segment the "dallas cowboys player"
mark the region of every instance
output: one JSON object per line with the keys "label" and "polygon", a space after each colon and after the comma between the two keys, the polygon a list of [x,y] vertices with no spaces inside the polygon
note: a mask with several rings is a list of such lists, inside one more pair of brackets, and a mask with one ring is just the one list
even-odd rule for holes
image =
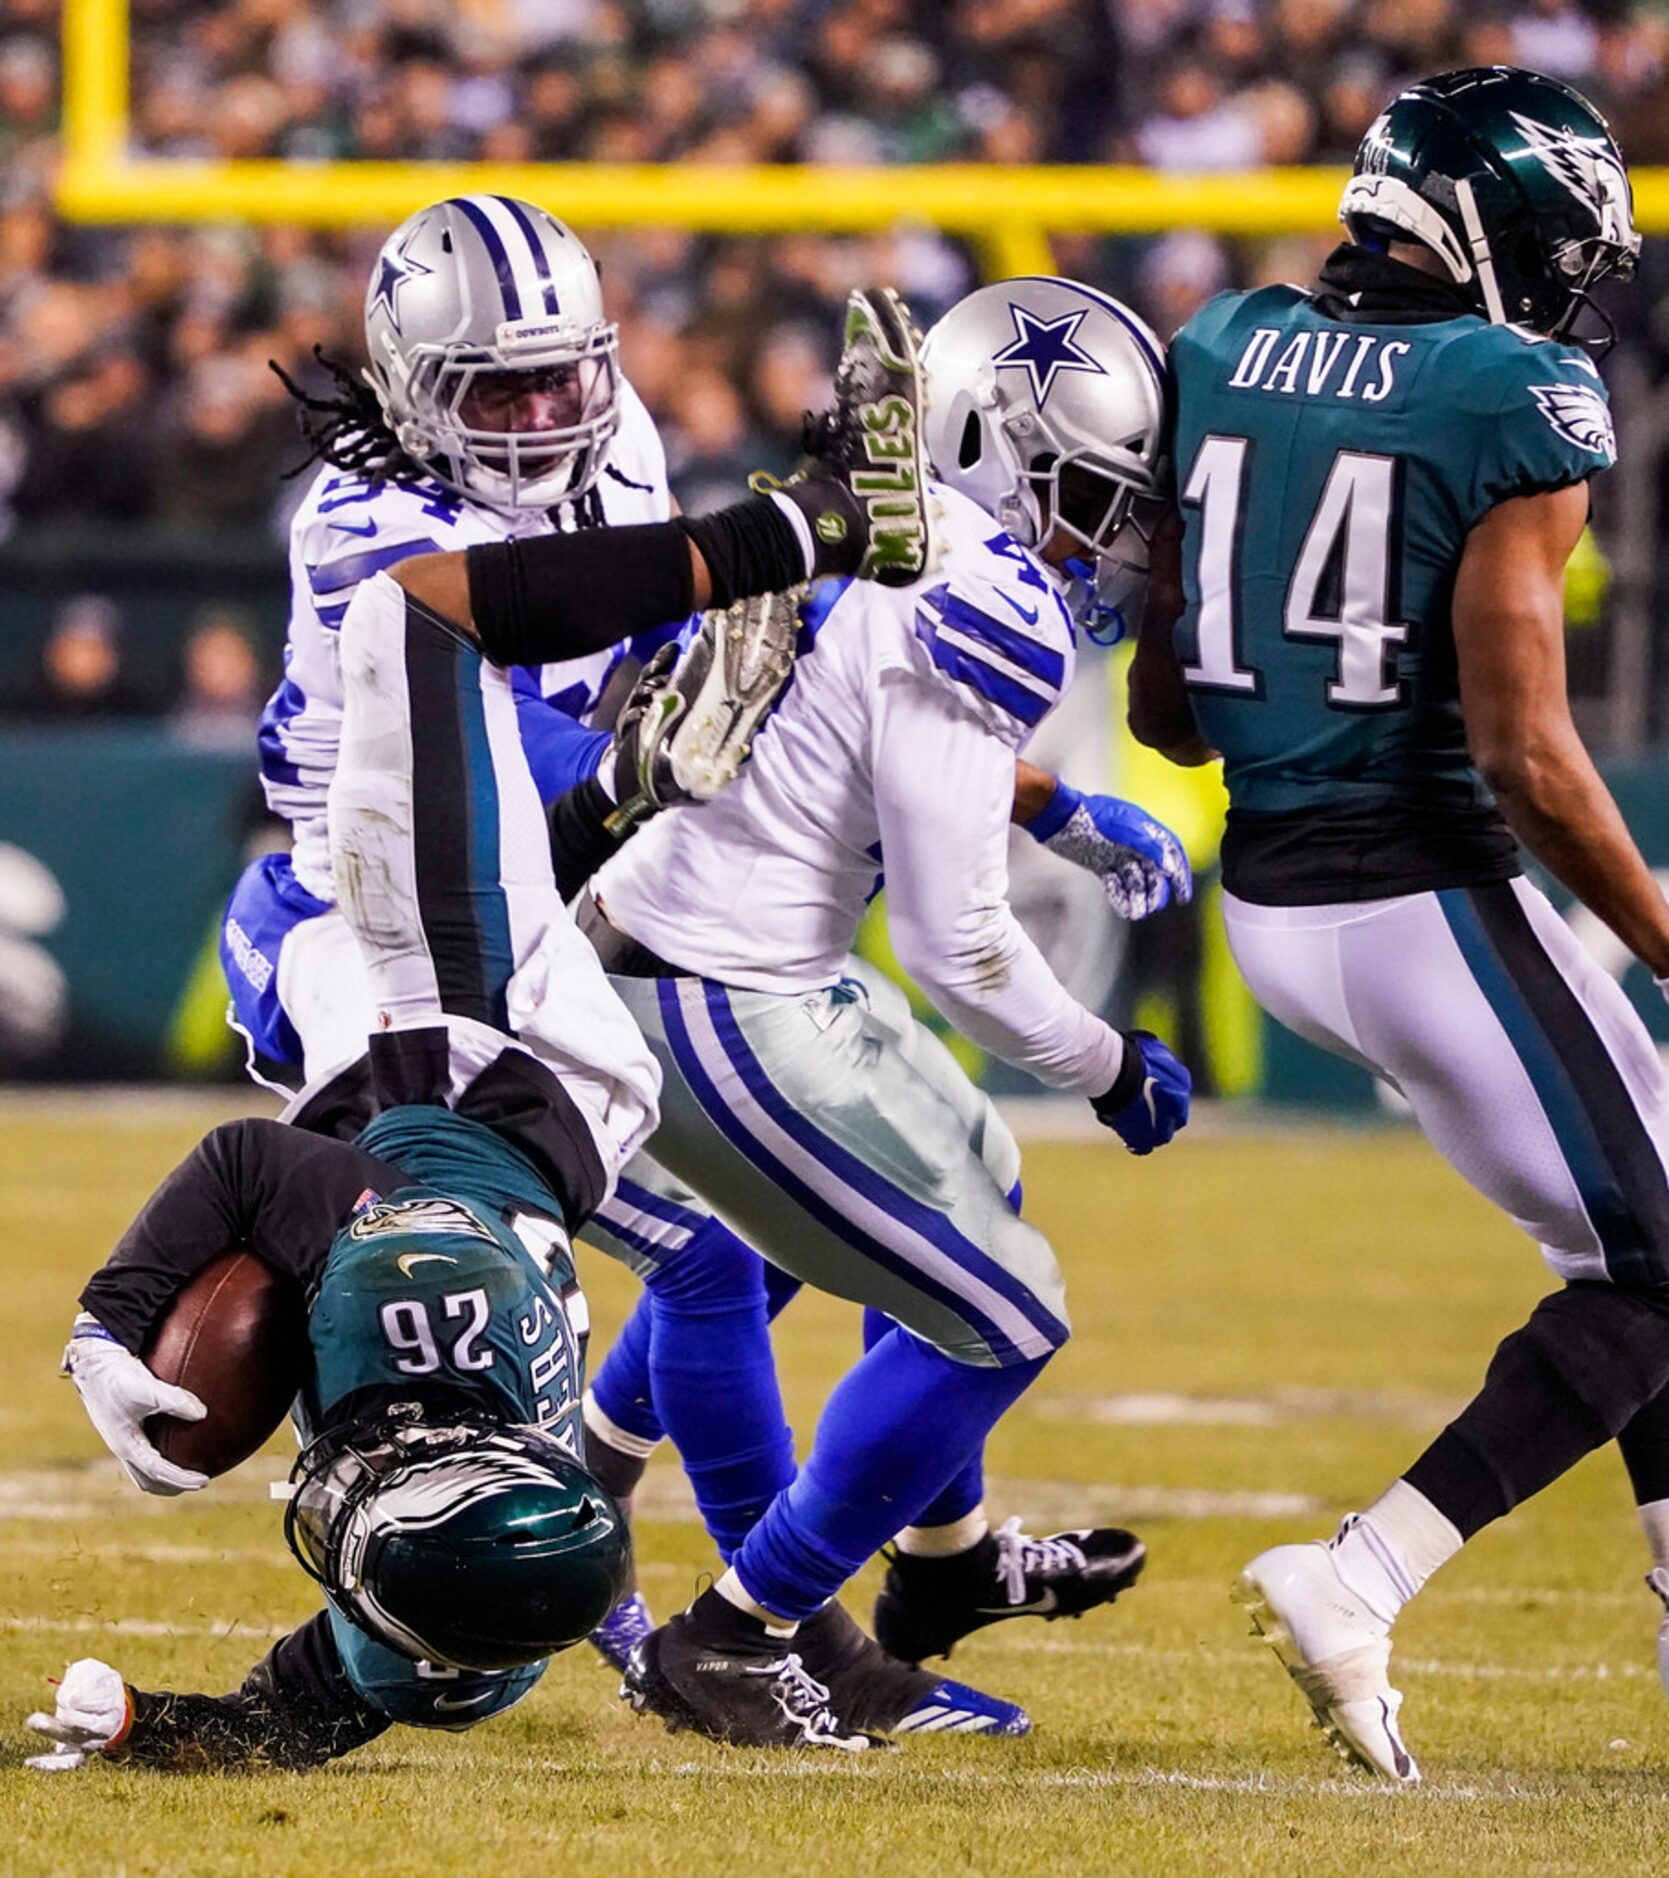
{"label": "dallas cowboys player", "polygon": [[[930,449],[944,479],[940,569],[897,593],[851,584],[808,610],[795,682],[734,789],[698,816],[675,812],[652,824],[597,875],[581,921],[655,1049],[665,1080],[656,1154],[774,1261],[816,1286],[864,1302],[893,1321],[831,1398],[806,1467],[745,1538],[717,1586],[634,1651],[625,1686],[634,1703],[725,1740],[771,1741],[761,1674],[865,1559],[941,1492],[1067,1336],[1061,1278],[1047,1243],[1015,1210],[1012,1142],[946,1054],[921,1047],[913,1022],[872,999],[844,970],[856,925],[884,867],[893,939],[903,964],[962,1033],[1054,1087],[1081,1093],[1138,1154],[1165,1143],[1187,1118],[1188,1074],[1154,1037],[1114,1032],[1066,996],[1002,898],[1015,756],[1070,681],[1076,649],[1065,563],[1085,558],[1115,570],[1146,555],[1136,500],[1157,490],[1163,371],[1153,338],[1117,304],[1073,283],[1039,278],[981,289],[948,314],[927,341]],[[1128,1583],[1139,1549],[1099,1562]]]}
{"label": "dallas cowboys player", "polygon": [[[572,232],[532,203],[477,195],[437,203],[413,216],[390,236],[374,266],[366,297],[367,386],[340,374],[335,398],[306,400],[314,445],[325,458],[291,526],[292,611],[284,677],[261,722],[261,775],[270,806],[292,824],[294,853],[266,856],[247,869],[228,905],[221,949],[239,1023],[266,1064],[317,1080],[361,1054],[371,1003],[357,946],[336,904],[324,809],[338,754],[343,709],[339,627],[362,581],[416,553],[591,528],[663,521],[670,513],[663,449],[647,411],[619,370],[616,326],[605,317],[595,266]],[[522,747],[567,848],[611,850],[617,836],[674,794],[701,712],[632,709],[611,736],[588,725],[611,718],[632,675],[680,632],[676,619],[594,653],[513,673]],[[750,1256],[718,1223],[693,1216],[690,1197],[645,1160],[602,1205],[592,1233],[658,1284],[673,1282],[644,1251],[665,1235],[664,1214],[676,1210],[696,1244],[693,1265],[709,1272],[700,1337],[710,1371],[754,1333],[750,1299],[736,1328],[715,1277]],[[723,1529],[736,1502],[757,1512],[774,1490],[791,1444],[767,1361],[751,1386],[758,1413],[715,1419],[692,1392],[662,1389],[704,1507]],[[716,673],[745,704],[725,716],[718,773],[745,742],[781,676],[768,612],[725,621]],[[610,1623],[630,1638],[648,1628],[636,1593]],[[668,1367],[685,1366],[676,1329],[669,1335]]]}
{"label": "dallas cowboys player", "polygon": [[1669,1586],[1669,1259],[1669,1088],[1634,1009],[1522,873],[1515,836],[1669,984],[1669,909],[1573,729],[1564,690],[1562,572],[1588,516],[1588,480],[1614,458],[1606,396],[1591,359],[1568,338],[1594,284],[1632,275],[1639,246],[1623,162],[1601,116],[1563,83],[1498,67],[1445,74],[1399,95],[1367,133],[1340,208],[1351,242],[1334,252],[1312,293],[1285,286],[1218,297],[1175,340],[1183,594],[1146,618],[1131,691],[1135,734],[1189,763],[1221,751],[1232,804],[1223,854],[1228,937],[1246,980],[1271,1013],[1302,1035],[1385,1076],[1451,1163],[1531,1234],[1564,1284],[1496,1351],[1480,1395],[1388,1491],[1323,1545],[1275,1547],[1246,1567],[1240,1593],[1339,1752],[1396,1781],[1416,1781],[1388,1676],[1389,1630],[1400,1609],[1469,1537],[1619,1434],[1658,1567],[1653,1581]]}

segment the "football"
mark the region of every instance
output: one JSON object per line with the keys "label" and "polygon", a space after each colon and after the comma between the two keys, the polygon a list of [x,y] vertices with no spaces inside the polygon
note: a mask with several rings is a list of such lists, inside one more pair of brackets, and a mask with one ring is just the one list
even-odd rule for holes
{"label": "football", "polygon": [[175,1464],[214,1476],[226,1473],[258,1450],[279,1426],[301,1383],[306,1351],[306,1322],[300,1288],[248,1252],[231,1250],[212,1260],[180,1291],[143,1357],[155,1376],[197,1394],[209,1411],[203,1421],[187,1422],[165,1414],[149,1417],[146,1430],[158,1451]]}

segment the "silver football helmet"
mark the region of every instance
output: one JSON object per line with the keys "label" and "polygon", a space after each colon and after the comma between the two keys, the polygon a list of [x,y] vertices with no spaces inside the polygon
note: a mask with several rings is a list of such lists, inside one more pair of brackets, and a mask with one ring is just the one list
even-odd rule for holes
{"label": "silver football helmet", "polygon": [[364,307],[369,379],[400,447],[458,493],[504,512],[544,509],[582,496],[596,480],[619,419],[618,328],[605,318],[597,269],[587,250],[565,225],[533,204],[501,196],[475,195],[446,199],[417,212],[390,235],[373,268]]}
{"label": "silver football helmet", "polygon": [[968,496],[1026,547],[1041,548],[1057,527],[1081,544],[1094,603],[1102,611],[1129,614],[1146,579],[1150,533],[1166,491],[1163,347],[1149,328],[1117,300],[1079,283],[1052,277],[1021,277],[981,287],[949,310],[927,334],[920,356],[927,382],[926,445],[937,478]]}

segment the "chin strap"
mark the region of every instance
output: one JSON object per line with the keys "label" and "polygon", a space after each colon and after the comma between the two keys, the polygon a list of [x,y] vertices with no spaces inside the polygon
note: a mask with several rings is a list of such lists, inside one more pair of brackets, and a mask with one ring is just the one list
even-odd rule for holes
{"label": "chin strap", "polygon": [[1497,280],[1487,235],[1484,229],[1470,181],[1462,177],[1455,182],[1456,197],[1475,272],[1490,322],[1496,324],[1508,323]]}

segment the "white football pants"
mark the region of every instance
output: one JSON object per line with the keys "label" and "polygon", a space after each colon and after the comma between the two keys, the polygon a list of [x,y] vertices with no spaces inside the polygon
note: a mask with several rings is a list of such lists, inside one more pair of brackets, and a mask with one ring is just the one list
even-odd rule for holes
{"label": "white football pants", "polygon": [[1669,1280],[1669,1085],[1656,1047],[1622,989],[1583,947],[1544,896],[1525,879],[1357,903],[1288,907],[1258,905],[1223,896],[1228,936],[1238,966],[1259,1002],[1289,1030],[1382,1076],[1406,1098],[1423,1130],[1459,1173],[1531,1235],[1558,1276],[1648,1287]]}

